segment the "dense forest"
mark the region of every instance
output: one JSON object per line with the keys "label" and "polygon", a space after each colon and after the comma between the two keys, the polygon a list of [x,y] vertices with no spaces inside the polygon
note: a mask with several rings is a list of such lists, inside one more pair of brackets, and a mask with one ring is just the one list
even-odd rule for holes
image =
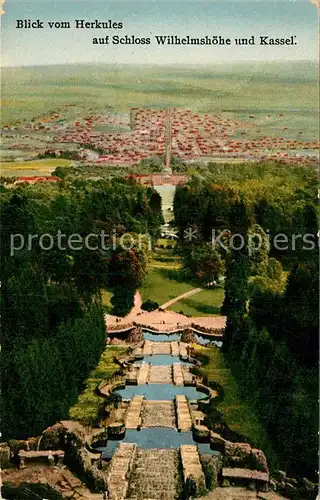
{"label": "dense forest", "polygon": [[[156,235],[162,222],[161,199],[155,191],[124,180],[99,181],[63,180],[55,185],[22,186],[13,190],[5,190],[1,195],[1,220],[2,224],[1,253],[2,292],[1,297],[2,332],[2,432],[5,439],[37,435],[47,426],[67,416],[69,408],[75,401],[84,379],[97,362],[105,344],[105,328],[100,296],[101,286],[114,286],[114,309],[118,314],[125,313],[132,305],[134,291],[141,283],[146,269],[148,245],[136,243],[135,236],[147,232],[152,236]],[[89,234],[100,235],[103,230],[106,236],[103,245],[78,245]],[[132,245],[119,245],[121,236],[133,239]],[[73,245],[65,244],[71,236]]]}
{"label": "dense forest", "polygon": [[[267,431],[282,467],[290,471],[316,476],[318,439],[318,268],[316,188],[317,182],[315,171],[302,168],[290,168],[279,165],[256,165],[232,166],[210,165],[200,173],[195,174],[187,185],[178,187],[174,202],[175,221],[179,229],[180,237],[178,251],[183,257],[186,270],[210,266],[216,279],[225,276],[225,297],[221,312],[227,315],[227,325],[224,349],[231,368],[237,378],[240,392],[251,402]],[[288,247],[282,250],[273,245],[272,241],[281,232],[288,237]],[[188,226],[197,232],[197,241],[188,242],[183,236]],[[244,244],[236,249],[230,243],[234,233],[242,234]],[[222,232],[221,245],[212,246],[212,229]],[[254,238],[261,238],[259,248],[252,245]],[[302,237],[308,234],[308,242]]]}

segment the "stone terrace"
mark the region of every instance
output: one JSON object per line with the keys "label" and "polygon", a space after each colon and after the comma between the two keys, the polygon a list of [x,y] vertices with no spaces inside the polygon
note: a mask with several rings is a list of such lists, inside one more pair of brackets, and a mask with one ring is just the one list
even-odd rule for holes
{"label": "stone terrace", "polygon": [[172,365],[167,365],[161,366],[155,365],[151,365],[150,373],[148,381],[151,384],[172,384]]}
{"label": "stone terrace", "polygon": [[127,499],[134,500],[150,499],[165,500],[174,500],[179,498],[181,493],[181,484],[182,482],[179,471],[179,455],[176,450],[166,449],[137,449],[136,458],[130,480],[129,490]]}
{"label": "stone terrace", "polygon": [[118,318],[111,315],[105,315],[105,320],[107,331],[119,331],[127,329],[134,326],[138,326],[154,332],[167,332],[182,331],[189,327],[193,328],[197,331],[212,335],[216,338],[222,338],[224,329],[226,325],[226,316],[221,316],[195,317],[189,318],[181,314],[169,310],[163,311],[158,310],[150,312],[144,312],[134,309],[129,315],[123,318]]}
{"label": "stone terrace", "polygon": [[142,428],[161,427],[176,428],[176,423],[175,406],[173,401],[155,401],[145,400],[143,403],[141,424]]}

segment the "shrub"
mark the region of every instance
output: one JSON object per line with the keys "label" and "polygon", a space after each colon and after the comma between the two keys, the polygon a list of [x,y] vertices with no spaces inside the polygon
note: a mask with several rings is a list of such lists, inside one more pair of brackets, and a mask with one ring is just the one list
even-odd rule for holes
{"label": "shrub", "polygon": [[148,299],[142,304],[141,309],[142,309],[149,312],[152,311],[153,311],[159,308],[159,306],[158,302]]}

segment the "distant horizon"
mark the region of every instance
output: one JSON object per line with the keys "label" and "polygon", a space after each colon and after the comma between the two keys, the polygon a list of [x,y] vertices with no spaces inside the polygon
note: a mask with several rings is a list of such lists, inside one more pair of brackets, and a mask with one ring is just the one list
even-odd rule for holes
{"label": "distant horizon", "polygon": [[265,60],[258,60],[216,61],[213,63],[199,62],[201,63],[166,63],[132,62],[111,62],[93,61],[50,63],[7,65],[0,65],[0,68],[5,69],[17,69],[39,67],[37,68],[46,67],[69,66],[132,66],[155,67],[169,67],[176,68],[177,66],[189,68],[194,67],[207,67],[224,66],[266,64],[272,64],[276,65],[285,63],[290,64],[300,64],[307,63],[319,65],[319,60],[316,58],[312,59],[281,59],[273,60],[275,59]]}

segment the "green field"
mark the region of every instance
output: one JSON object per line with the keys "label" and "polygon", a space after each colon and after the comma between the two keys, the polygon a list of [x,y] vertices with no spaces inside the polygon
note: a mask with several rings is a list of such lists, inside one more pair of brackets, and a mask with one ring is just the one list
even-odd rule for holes
{"label": "green field", "polygon": [[152,268],[148,270],[148,274],[142,287],[140,290],[143,301],[149,299],[158,302],[160,305],[180,295],[193,289],[196,285],[184,282],[179,280],[179,273],[176,269],[160,268]]}
{"label": "green field", "polygon": [[[318,87],[317,64],[310,62],[255,63],[191,67],[183,66],[168,67],[154,66],[77,65],[13,68],[4,68],[2,74],[2,123],[10,124],[46,114],[62,106],[73,104],[77,108],[65,108],[69,114],[75,112],[79,115],[89,112],[99,113],[128,111],[129,107],[185,107],[201,113],[219,113],[227,117],[249,121],[249,114],[256,115],[251,121],[250,134],[268,134],[313,139],[318,138]],[[284,119],[279,120],[279,113],[285,113]],[[282,131],[284,125],[288,127],[288,131]]]}
{"label": "green field", "polygon": [[[160,305],[197,287],[197,284],[184,281],[180,281],[179,268],[165,265],[161,267],[149,268],[148,274],[142,287],[140,290],[143,301],[149,299],[156,302]],[[170,307],[169,309],[177,312],[181,312],[186,315],[197,316],[206,316],[214,314],[219,314],[221,305],[223,300],[224,293],[222,289],[216,289],[214,290],[204,290],[193,296],[179,301]]]}
{"label": "green field", "polygon": [[224,295],[224,291],[220,288],[210,290],[204,290],[193,296],[181,300],[176,303],[168,309],[178,312],[182,311],[186,315],[190,315],[194,317],[199,316],[206,316],[216,314],[220,314],[220,309],[223,301]]}
{"label": "green field", "polygon": [[25,162],[21,161],[10,162],[6,161],[0,161],[0,171],[2,176],[17,176],[51,175],[52,171],[58,166],[71,166],[72,164],[71,160],[61,159],[44,159],[42,160],[33,160]]}

